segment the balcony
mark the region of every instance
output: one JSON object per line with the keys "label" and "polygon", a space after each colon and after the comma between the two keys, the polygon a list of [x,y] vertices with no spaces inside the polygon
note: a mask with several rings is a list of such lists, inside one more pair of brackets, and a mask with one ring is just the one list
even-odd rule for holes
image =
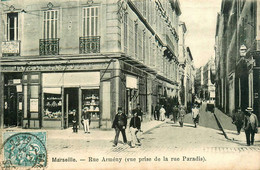
{"label": "balcony", "polygon": [[89,36],[85,37],[80,37],[79,40],[79,52],[80,54],[93,53],[100,53],[100,36]]}
{"label": "balcony", "polygon": [[14,56],[19,56],[20,54],[20,41],[3,41],[2,44],[2,55],[3,57]]}
{"label": "balcony", "polygon": [[54,38],[52,39],[40,39],[39,42],[39,54],[42,55],[58,55],[59,53],[59,40],[58,38]]}

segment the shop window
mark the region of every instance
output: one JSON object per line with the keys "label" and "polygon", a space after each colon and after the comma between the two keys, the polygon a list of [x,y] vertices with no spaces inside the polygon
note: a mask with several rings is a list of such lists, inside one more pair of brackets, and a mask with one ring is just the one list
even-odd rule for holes
{"label": "shop window", "polygon": [[99,95],[99,89],[86,89],[82,90],[82,99],[83,109],[87,109],[88,110],[86,111],[91,113],[91,120],[96,120],[100,119],[100,112]]}
{"label": "shop window", "polygon": [[43,96],[44,94],[44,113],[43,118],[46,119],[61,119],[62,113],[62,102],[61,89],[59,88],[45,88],[44,91]]}

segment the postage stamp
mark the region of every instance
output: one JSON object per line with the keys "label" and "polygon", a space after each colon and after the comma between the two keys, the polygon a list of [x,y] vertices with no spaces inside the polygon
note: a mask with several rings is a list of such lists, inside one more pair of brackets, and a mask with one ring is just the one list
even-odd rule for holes
{"label": "postage stamp", "polygon": [[4,132],[3,137],[3,144],[4,161],[3,163],[5,168],[16,167],[31,167],[35,168],[46,167],[47,163],[46,137],[46,132]]}

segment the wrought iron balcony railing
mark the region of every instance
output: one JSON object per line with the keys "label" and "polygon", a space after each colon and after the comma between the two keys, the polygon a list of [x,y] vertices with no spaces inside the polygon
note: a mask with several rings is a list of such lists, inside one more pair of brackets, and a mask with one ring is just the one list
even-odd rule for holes
{"label": "wrought iron balcony railing", "polygon": [[39,54],[42,55],[58,55],[59,53],[59,40],[58,38],[54,38],[52,39],[40,39],[39,42]]}
{"label": "wrought iron balcony railing", "polygon": [[20,54],[20,41],[3,41],[2,44],[2,55],[3,57],[14,56],[19,56]]}
{"label": "wrought iron balcony railing", "polygon": [[89,36],[85,37],[80,37],[79,40],[79,52],[80,54],[93,53],[100,53],[100,36]]}

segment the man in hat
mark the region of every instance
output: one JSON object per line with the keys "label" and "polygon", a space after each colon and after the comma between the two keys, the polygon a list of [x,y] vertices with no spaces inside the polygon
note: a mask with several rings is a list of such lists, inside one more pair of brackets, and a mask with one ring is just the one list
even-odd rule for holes
{"label": "man in hat", "polygon": [[253,109],[250,107],[249,106],[246,110],[244,121],[244,128],[246,136],[247,145],[249,146],[254,144],[254,139],[255,133],[259,132],[258,131],[258,123],[257,116],[253,113]]}
{"label": "man in hat", "polygon": [[124,144],[127,144],[127,140],[125,132],[126,127],[127,123],[127,119],[126,115],[122,112],[122,107],[118,107],[118,113],[117,113],[113,122],[112,128],[115,128],[116,135],[115,136],[114,143],[113,147],[117,146],[118,142],[119,133],[121,132],[123,137]]}

